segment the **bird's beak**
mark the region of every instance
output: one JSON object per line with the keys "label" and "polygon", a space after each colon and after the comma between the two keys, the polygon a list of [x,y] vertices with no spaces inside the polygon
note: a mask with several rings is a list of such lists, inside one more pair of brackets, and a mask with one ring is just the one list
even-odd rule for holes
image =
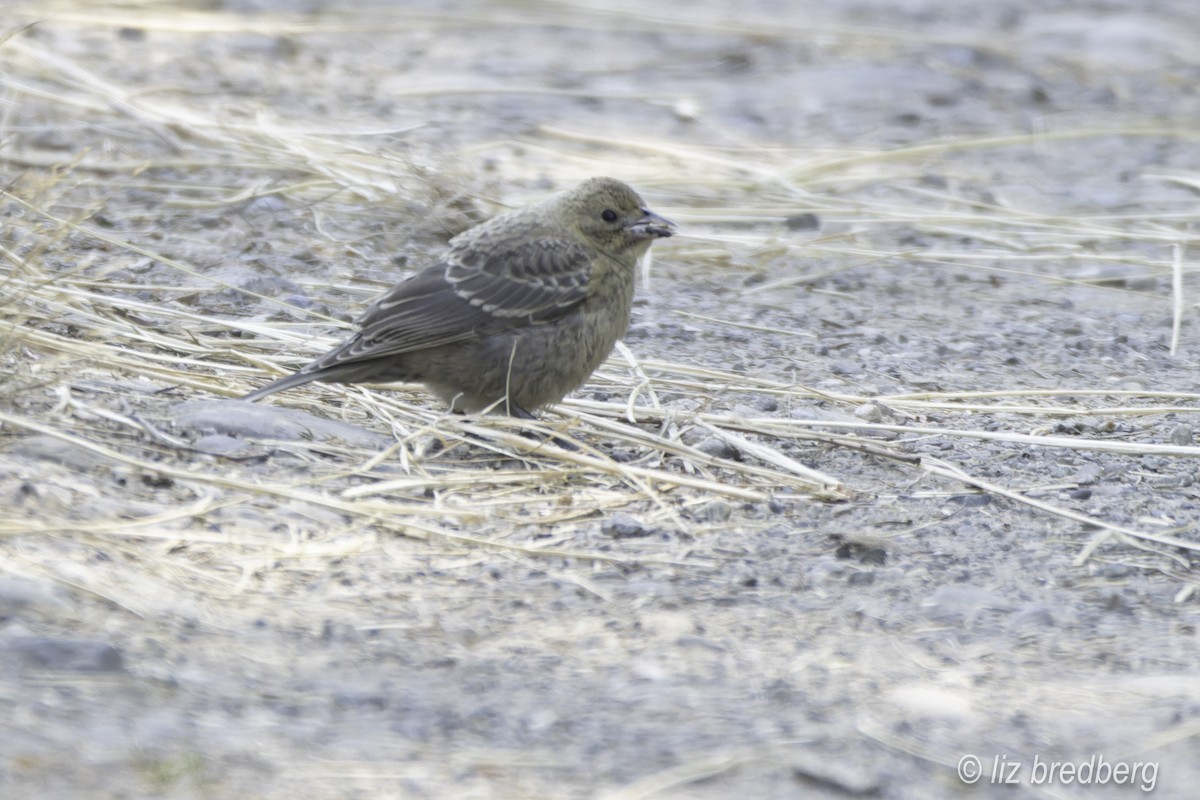
{"label": "bird's beak", "polygon": [[674,233],[677,226],[669,220],[647,209],[641,208],[643,215],[629,226],[629,231],[636,239],[670,237]]}

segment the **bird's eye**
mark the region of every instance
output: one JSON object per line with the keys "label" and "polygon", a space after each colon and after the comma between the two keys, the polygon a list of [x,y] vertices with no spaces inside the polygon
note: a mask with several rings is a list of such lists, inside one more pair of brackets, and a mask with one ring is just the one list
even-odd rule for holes
{"label": "bird's eye", "polygon": [[617,221],[618,215],[613,209],[605,209],[601,215],[602,220],[608,223],[613,223]]}

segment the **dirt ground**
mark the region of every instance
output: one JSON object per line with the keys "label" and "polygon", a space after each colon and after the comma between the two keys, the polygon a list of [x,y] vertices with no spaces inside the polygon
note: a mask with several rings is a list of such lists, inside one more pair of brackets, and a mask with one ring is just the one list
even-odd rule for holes
{"label": "dirt ground", "polygon": [[[0,360],[0,798],[721,798],[1192,797],[1200,780],[1200,416],[1200,244],[1200,15],[1193,0],[746,2],[355,3],[255,0],[104,3],[8,0],[0,12],[0,284],[6,326]],[[585,388],[534,424],[580,445],[566,452],[506,420],[450,418],[421,390],[302,387],[251,407],[231,400],[338,342],[367,302],[473,222],[601,173],[626,180],[683,232],[655,246],[625,345]]]}

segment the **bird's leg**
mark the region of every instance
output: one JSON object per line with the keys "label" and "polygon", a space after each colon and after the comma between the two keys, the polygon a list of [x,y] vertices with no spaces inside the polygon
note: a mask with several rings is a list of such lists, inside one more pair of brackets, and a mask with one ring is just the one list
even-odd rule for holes
{"label": "bird's leg", "polygon": [[[520,419],[537,420],[534,414],[506,397],[505,402],[505,408],[509,416]],[[573,452],[580,450],[578,446],[556,435],[550,434],[543,440],[549,442],[565,450]],[[526,438],[535,439],[542,438],[537,434],[531,431],[524,431],[520,434]]]}
{"label": "bird's leg", "polygon": [[507,410],[510,416],[522,419],[536,419],[536,417],[530,412],[516,403],[506,399]]}

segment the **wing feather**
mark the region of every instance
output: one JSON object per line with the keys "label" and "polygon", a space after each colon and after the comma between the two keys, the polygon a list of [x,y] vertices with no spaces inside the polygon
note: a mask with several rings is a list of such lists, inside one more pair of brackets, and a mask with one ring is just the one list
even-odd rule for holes
{"label": "wing feather", "polygon": [[305,367],[304,374],[348,363],[379,359],[443,345],[474,340],[515,326],[544,323],[557,319],[586,298],[593,256],[585,246],[559,239],[541,238],[499,247],[453,247],[440,262],[398,284],[373,303],[359,320],[361,330],[339,347]]}
{"label": "wing feather", "polygon": [[585,299],[593,255],[584,245],[559,239],[540,238],[485,250],[451,251],[446,277],[458,294],[472,304],[498,317],[527,318],[538,319],[546,315],[555,316],[556,311],[571,307]]}

